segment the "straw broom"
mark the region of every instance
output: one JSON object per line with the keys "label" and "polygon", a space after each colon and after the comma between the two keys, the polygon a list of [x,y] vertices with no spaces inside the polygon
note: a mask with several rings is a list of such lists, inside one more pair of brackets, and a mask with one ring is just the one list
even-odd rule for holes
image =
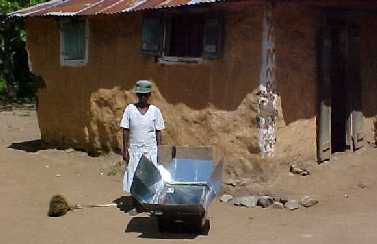
{"label": "straw broom", "polygon": [[55,195],[50,199],[49,206],[48,216],[51,217],[59,217],[65,215],[68,211],[72,211],[76,209],[90,208],[103,207],[117,207],[117,203],[101,204],[95,204],[79,205],[81,204],[70,205],[67,200],[63,195],[59,194],[60,195]]}

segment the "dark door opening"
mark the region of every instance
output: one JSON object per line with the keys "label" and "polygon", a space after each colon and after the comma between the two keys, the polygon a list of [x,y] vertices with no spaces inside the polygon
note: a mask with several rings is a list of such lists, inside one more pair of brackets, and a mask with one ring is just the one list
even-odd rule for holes
{"label": "dark door opening", "polygon": [[331,34],[331,41],[332,45],[331,52],[330,77],[331,81],[331,148],[331,153],[345,151],[346,149],[346,133],[347,135],[346,127],[348,114],[347,111],[347,79],[346,75],[347,69],[347,36],[346,29],[342,23],[332,23]]}
{"label": "dark door opening", "polygon": [[362,130],[363,118],[361,107],[361,92],[360,51],[360,26],[358,22],[358,18],[353,15],[343,11],[337,12],[330,11],[329,13],[324,12],[323,24],[321,28],[320,34],[318,54],[319,68],[319,106],[317,124],[317,158],[319,162],[330,160],[332,152],[341,152],[349,149],[354,151],[362,147],[364,139]]}

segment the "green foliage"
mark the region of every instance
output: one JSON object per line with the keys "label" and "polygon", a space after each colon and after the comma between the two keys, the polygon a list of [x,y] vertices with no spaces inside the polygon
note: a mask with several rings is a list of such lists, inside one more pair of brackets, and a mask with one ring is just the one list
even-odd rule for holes
{"label": "green foliage", "polygon": [[4,94],[5,92],[5,81],[1,76],[0,78],[0,96]]}
{"label": "green foliage", "polygon": [[22,8],[28,7],[42,2],[47,2],[44,0],[0,0],[0,13],[3,15],[5,15],[18,10]]}
{"label": "green foliage", "polygon": [[33,97],[35,92],[35,87],[33,84],[35,79],[28,69],[27,54],[25,50],[25,33],[23,19],[12,17],[8,17],[7,14],[32,5],[47,1],[45,0],[0,0],[0,77],[2,81],[0,81],[0,95],[5,94],[8,98],[27,97]]}

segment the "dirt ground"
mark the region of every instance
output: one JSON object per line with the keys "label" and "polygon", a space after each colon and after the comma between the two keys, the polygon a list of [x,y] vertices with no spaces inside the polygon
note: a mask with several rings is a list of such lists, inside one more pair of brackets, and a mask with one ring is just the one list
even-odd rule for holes
{"label": "dirt ground", "polygon": [[[306,162],[310,167],[311,175],[305,177],[288,174],[288,164],[281,164],[276,179],[264,185],[258,184],[254,187],[273,193],[279,193],[295,198],[308,194],[319,200],[319,204],[310,208],[293,211],[272,209],[234,207],[217,201],[209,208],[209,218],[211,222],[211,229],[208,236],[198,236],[181,233],[159,234],[155,221],[144,214],[132,217],[118,208],[87,209],[71,212],[60,218],[47,218],[48,201],[53,194],[61,193],[74,203],[104,203],[111,202],[125,195],[121,189],[121,176],[108,176],[109,168],[121,158],[114,154],[93,158],[83,152],[42,148],[39,140],[40,136],[35,111],[26,108],[0,112],[0,237],[0,243],[36,243],[40,244],[71,243],[184,243],[292,243],[377,243],[377,213],[376,209],[377,197],[377,150],[370,145],[356,153],[345,153],[337,154],[332,162],[318,166],[313,162]],[[253,184],[248,189],[253,190]]]}

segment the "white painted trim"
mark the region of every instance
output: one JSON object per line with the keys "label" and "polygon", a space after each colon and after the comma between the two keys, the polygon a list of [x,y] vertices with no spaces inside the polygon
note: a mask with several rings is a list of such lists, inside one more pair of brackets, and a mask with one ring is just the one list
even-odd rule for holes
{"label": "white painted trim", "polygon": [[61,27],[63,23],[68,21],[70,20],[64,19],[60,21],[60,30],[59,28],[60,36],[60,48],[59,52],[60,60],[60,65],[63,66],[70,66],[77,67],[86,65],[88,63],[89,49],[89,35],[90,31],[89,24],[89,20],[85,18],[85,50],[84,59],[76,60],[68,60],[64,59],[64,53],[63,55],[64,49],[64,35]]}
{"label": "white painted trim", "polygon": [[158,59],[158,63],[163,64],[171,64],[169,65],[178,64],[201,64],[205,63],[205,60],[202,58],[182,57],[164,56],[163,56]]}

